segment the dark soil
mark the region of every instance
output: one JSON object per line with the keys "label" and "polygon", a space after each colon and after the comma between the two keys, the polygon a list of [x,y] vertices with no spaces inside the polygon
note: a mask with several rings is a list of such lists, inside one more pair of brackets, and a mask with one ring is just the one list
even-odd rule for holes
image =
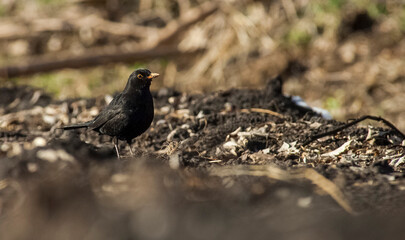
{"label": "dark soil", "polygon": [[[153,125],[146,133],[135,139],[132,146],[136,153],[133,157],[123,142],[120,146],[124,159],[117,159],[110,138],[86,131],[62,132],[58,127],[71,123],[86,121],[94,117],[105,104],[104,98],[55,101],[41,90],[26,88],[0,89],[0,104],[2,115],[0,119],[0,239],[264,239],[400,239],[404,236],[403,221],[405,214],[405,154],[402,140],[390,129],[374,127],[354,126],[344,130],[333,136],[324,137],[305,146],[301,146],[309,136],[342,126],[342,122],[324,119],[308,109],[296,106],[289,97],[282,95],[282,79],[274,79],[262,90],[235,89],[203,95],[187,95],[166,88],[154,93],[156,114]],[[331,152],[343,145],[348,146],[340,152]]]}

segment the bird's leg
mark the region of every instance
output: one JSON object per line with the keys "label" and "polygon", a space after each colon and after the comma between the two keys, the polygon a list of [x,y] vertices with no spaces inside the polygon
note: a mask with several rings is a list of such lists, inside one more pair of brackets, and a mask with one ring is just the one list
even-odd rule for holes
{"label": "bird's leg", "polygon": [[134,154],[131,147],[131,141],[127,141],[131,155],[133,156]]}
{"label": "bird's leg", "polygon": [[113,141],[117,156],[119,159],[121,158],[119,153],[118,144],[118,138],[117,137],[113,137]]}

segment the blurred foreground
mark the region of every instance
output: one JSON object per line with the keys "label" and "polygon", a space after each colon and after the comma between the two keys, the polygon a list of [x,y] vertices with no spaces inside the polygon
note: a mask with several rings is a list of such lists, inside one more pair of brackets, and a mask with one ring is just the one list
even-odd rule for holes
{"label": "blurred foreground", "polygon": [[156,0],[127,1],[116,0],[12,0],[2,2],[0,9],[1,18],[0,27],[0,62],[5,66],[23,68],[1,69],[0,75],[10,76],[31,67],[40,72],[50,68],[91,67],[106,63],[110,64],[84,70],[67,69],[23,77],[16,77],[6,80],[6,84],[28,84],[47,89],[61,98],[98,96],[120,90],[125,83],[129,73],[138,67],[145,66],[164,75],[161,79],[153,84],[153,88],[172,87],[181,91],[196,92],[209,91],[234,87],[260,88],[269,77],[282,73],[286,80],[286,94],[299,95],[312,105],[328,109],[336,119],[344,120],[366,114],[380,115],[390,119],[401,129],[405,130],[404,109],[400,103],[404,102],[405,56],[405,6],[402,1],[344,0],[314,1],[297,0],[263,1],[202,1],[180,0],[176,1]]}

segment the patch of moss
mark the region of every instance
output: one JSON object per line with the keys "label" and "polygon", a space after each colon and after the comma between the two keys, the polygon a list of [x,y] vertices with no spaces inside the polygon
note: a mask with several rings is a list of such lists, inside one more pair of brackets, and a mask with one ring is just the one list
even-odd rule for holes
{"label": "patch of moss", "polygon": [[367,12],[370,17],[374,19],[377,19],[383,15],[387,15],[388,12],[387,11],[386,5],[381,3],[375,3],[367,6]]}
{"label": "patch of moss", "polygon": [[0,17],[2,17],[6,15],[6,10],[4,6],[0,5]]}
{"label": "patch of moss", "polygon": [[292,28],[288,33],[286,37],[286,40],[288,44],[304,46],[309,44],[312,39],[312,35],[307,31],[305,29],[297,28]]}
{"label": "patch of moss", "polygon": [[36,0],[37,3],[43,5],[59,5],[65,3],[66,0]]}
{"label": "patch of moss", "polygon": [[47,74],[39,74],[31,78],[30,85],[41,88],[45,89],[48,92],[57,95],[59,95],[63,90],[66,86],[70,86],[72,85],[74,81],[72,78],[68,77],[63,77],[63,75],[51,73]]}
{"label": "patch of moss", "polygon": [[339,109],[342,107],[341,104],[341,100],[340,100],[336,97],[328,97],[325,102],[324,104],[324,108],[328,110],[329,111],[331,111]]}
{"label": "patch of moss", "polygon": [[405,33],[405,9],[402,9],[399,15],[399,22],[401,31]]}

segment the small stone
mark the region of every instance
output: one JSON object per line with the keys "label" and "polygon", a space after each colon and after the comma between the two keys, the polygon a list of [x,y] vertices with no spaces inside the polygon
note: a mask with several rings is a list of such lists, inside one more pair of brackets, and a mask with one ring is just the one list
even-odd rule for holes
{"label": "small stone", "polygon": [[176,100],[176,98],[175,97],[172,97],[168,98],[168,102],[171,104],[174,104]]}
{"label": "small stone", "polygon": [[33,141],[32,143],[34,147],[42,147],[46,146],[46,142],[47,143],[45,139],[42,137],[36,137]]}
{"label": "small stone", "polygon": [[171,106],[164,106],[160,108],[161,114],[168,114],[170,112],[171,108]]}
{"label": "small stone", "polygon": [[130,176],[125,174],[119,173],[115,174],[111,177],[112,182],[117,183],[122,183],[128,181],[129,177]]}
{"label": "small stone", "polygon": [[73,156],[72,156],[65,151],[61,149],[60,149],[58,150],[57,151],[57,155],[61,160],[70,162],[74,162],[74,160]]}
{"label": "small stone", "polygon": [[33,173],[37,171],[38,171],[39,167],[38,168],[38,164],[30,162],[30,163],[27,164],[27,168],[29,172]]}
{"label": "small stone", "polygon": [[9,152],[8,150],[7,156],[9,157],[12,157],[18,155],[20,155],[22,152],[22,147],[19,143],[15,143],[15,142],[11,144],[11,148]]}
{"label": "small stone", "polygon": [[226,112],[229,112],[233,110],[233,105],[231,103],[227,102],[224,104],[224,108]]}
{"label": "small stone", "polygon": [[63,161],[74,162],[74,160],[73,156],[72,156],[65,151],[61,149],[57,150],[47,149],[43,149],[45,150],[39,150],[36,155],[39,158],[43,160],[48,161],[52,163],[57,161],[59,159]]}
{"label": "small stone", "polygon": [[297,205],[302,208],[307,208],[311,205],[312,199],[312,197],[301,197],[303,198],[299,198],[297,201]]}
{"label": "small stone", "polygon": [[170,154],[169,163],[170,168],[174,169],[178,169],[180,166],[180,153],[181,152],[178,151],[174,152],[171,156]]}
{"label": "small stone", "polygon": [[52,107],[48,106],[47,108],[46,106],[44,110],[45,114],[50,115],[56,115],[58,113],[56,109]]}
{"label": "small stone", "polygon": [[94,107],[90,109],[89,114],[92,116],[97,116],[99,113],[99,109],[96,107]]}
{"label": "small stone", "polygon": [[49,149],[47,150],[39,150],[36,155],[38,158],[49,162],[53,162],[57,161],[58,157],[56,153],[56,151]]}
{"label": "small stone", "polygon": [[50,125],[54,125],[56,122],[56,117],[55,117],[51,115],[43,115],[43,121],[48,124]]}
{"label": "small stone", "polygon": [[0,145],[0,150],[3,152],[8,152],[11,148],[11,144],[7,143],[4,143]]}
{"label": "small stone", "polygon": [[161,119],[156,122],[156,126],[162,125],[166,124],[166,120],[162,119]]}

